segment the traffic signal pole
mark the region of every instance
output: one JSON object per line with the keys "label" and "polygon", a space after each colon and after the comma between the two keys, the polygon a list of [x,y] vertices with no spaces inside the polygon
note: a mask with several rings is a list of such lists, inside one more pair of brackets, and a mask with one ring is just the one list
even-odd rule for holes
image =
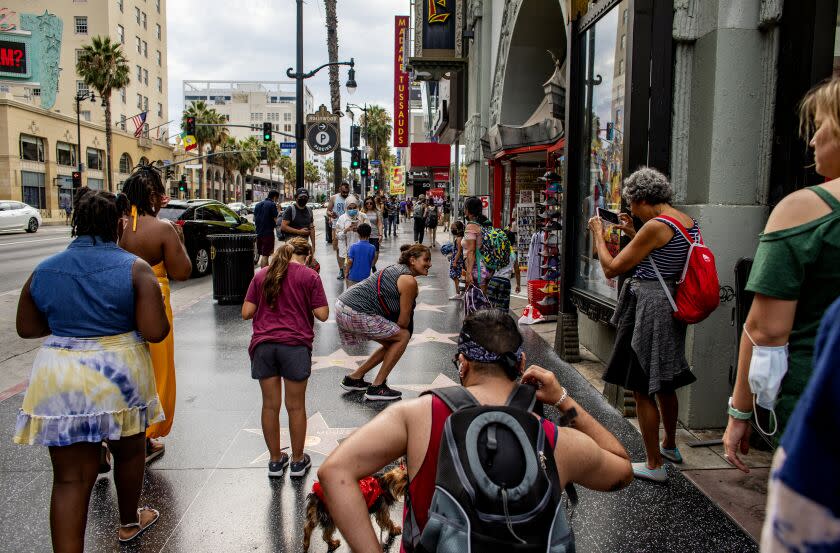
{"label": "traffic signal pole", "polygon": [[305,166],[304,157],[304,141],[305,135],[304,112],[304,108],[303,45],[303,0],[296,0],[297,18],[297,35],[296,39],[297,45],[296,71],[297,75],[296,82],[296,127],[295,131],[296,139],[296,183],[294,195],[298,189],[304,187],[304,170]]}

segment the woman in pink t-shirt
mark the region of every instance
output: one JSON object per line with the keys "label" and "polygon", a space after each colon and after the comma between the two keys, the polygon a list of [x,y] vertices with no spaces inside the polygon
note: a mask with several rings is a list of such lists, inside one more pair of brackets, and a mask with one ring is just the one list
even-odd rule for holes
{"label": "woman in pink t-shirt", "polygon": [[[269,477],[281,477],[289,465],[291,477],[303,477],[311,465],[311,459],[303,451],[307,422],[305,406],[305,391],[311,371],[311,352],[314,335],[314,318],[325,322],[329,314],[327,299],[320,278],[316,272],[305,265],[312,252],[310,245],[305,239],[297,237],[288,241],[275,252],[268,267],[258,270],[249,287],[242,309],[242,317],[246,320],[253,319],[253,332],[249,349],[252,379],[259,379],[263,402],[261,420],[264,437],[270,453]],[[287,412],[289,417],[292,458],[280,448],[280,418],[284,385]]]}

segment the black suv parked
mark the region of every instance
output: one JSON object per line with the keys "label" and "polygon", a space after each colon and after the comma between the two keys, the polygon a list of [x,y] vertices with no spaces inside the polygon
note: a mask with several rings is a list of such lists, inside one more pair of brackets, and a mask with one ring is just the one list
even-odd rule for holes
{"label": "black suv parked", "polygon": [[175,221],[184,231],[186,249],[192,261],[194,277],[209,274],[211,267],[209,235],[217,234],[255,233],[255,226],[246,219],[236,213],[223,203],[213,200],[193,199],[195,200],[171,200],[158,214],[159,218]]}

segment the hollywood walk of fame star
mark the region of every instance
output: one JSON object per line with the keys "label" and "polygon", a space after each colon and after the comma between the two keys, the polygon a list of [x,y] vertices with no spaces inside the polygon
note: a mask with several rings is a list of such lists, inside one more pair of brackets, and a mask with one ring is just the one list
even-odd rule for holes
{"label": "hollywood walk of fame star", "polygon": [[[352,433],[357,428],[334,428],[329,426],[319,411],[307,419],[307,433],[304,445],[304,450],[327,456],[336,448],[341,441]],[[281,428],[281,443],[289,444],[290,439],[289,428]],[[251,464],[268,461],[271,455],[266,451],[251,462]],[[262,436],[262,430],[247,428],[243,431],[257,435]]]}
{"label": "hollywood walk of fame star", "polygon": [[366,360],[369,356],[355,356],[347,354],[343,349],[340,348],[330,354],[325,356],[312,356],[312,365],[311,370],[314,371],[320,369],[332,367],[340,367],[355,370],[362,361]]}
{"label": "hollywood walk of fame star", "polygon": [[404,390],[414,391],[419,393],[427,390],[459,385],[456,382],[441,373],[440,372],[431,384],[390,384],[391,388],[396,388]]}
{"label": "hollywood walk of fame star", "polygon": [[423,303],[418,303],[415,308],[415,312],[423,311],[436,312],[440,313],[444,312],[442,308],[446,307],[450,304],[444,304],[438,305]]}
{"label": "hollywood walk of fame star", "polygon": [[441,333],[429,328],[428,328],[421,333],[415,333],[410,341],[408,345],[413,346],[419,345],[431,342],[435,342],[447,344],[452,344],[454,343],[451,339],[459,335],[456,333]]}

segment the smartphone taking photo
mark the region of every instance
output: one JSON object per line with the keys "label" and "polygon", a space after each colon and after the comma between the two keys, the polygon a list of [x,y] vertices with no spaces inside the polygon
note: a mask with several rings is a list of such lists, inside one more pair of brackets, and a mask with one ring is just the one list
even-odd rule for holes
{"label": "smartphone taking photo", "polygon": [[620,219],[618,213],[603,209],[599,207],[597,209],[597,213],[600,218],[609,223],[616,225],[620,225]]}

